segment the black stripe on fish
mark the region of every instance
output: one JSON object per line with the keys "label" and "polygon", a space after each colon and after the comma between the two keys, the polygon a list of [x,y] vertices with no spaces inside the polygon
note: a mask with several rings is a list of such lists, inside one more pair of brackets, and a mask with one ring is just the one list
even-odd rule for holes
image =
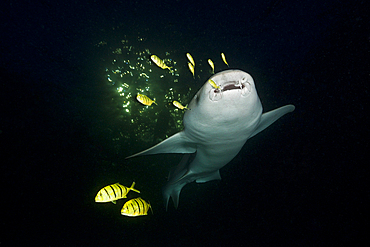
{"label": "black stripe on fish", "polygon": [[122,189],[120,185],[118,185],[118,186],[120,190],[120,194],[121,192],[120,197],[123,197],[123,193]]}
{"label": "black stripe on fish", "polygon": [[137,207],[137,214],[140,215],[140,208],[141,210],[140,204],[138,199],[135,199],[135,202],[137,206],[136,209]]}
{"label": "black stripe on fish", "polygon": [[141,199],[139,200],[141,205],[140,208],[141,209],[140,212],[141,210],[140,215],[146,214],[145,213],[145,208],[146,208],[143,200]]}
{"label": "black stripe on fish", "polygon": [[138,215],[141,215],[141,211],[142,207],[141,202],[139,199],[136,199],[136,202],[138,206],[137,209],[138,207]]}
{"label": "black stripe on fish", "polygon": [[135,199],[132,201],[131,202],[129,205],[130,210],[129,211],[130,214],[134,214],[136,210],[135,211],[135,206],[133,205],[137,202],[134,201],[137,199]]}
{"label": "black stripe on fish", "polygon": [[103,188],[107,195],[108,195],[108,196],[110,200],[110,196],[106,188]]}
{"label": "black stripe on fish", "polygon": [[116,195],[114,187],[112,185],[108,186],[113,190],[114,195],[114,199],[118,198],[117,197],[117,195]]}

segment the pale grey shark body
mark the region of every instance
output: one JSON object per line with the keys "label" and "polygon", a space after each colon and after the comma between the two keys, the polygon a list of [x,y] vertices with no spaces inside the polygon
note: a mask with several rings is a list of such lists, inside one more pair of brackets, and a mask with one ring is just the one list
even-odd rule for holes
{"label": "pale grey shark body", "polygon": [[207,81],[194,97],[190,103],[183,119],[184,130],[170,137],[149,149],[128,157],[130,158],[135,156],[164,153],[185,153],[183,159],[171,172],[168,181],[163,190],[163,194],[167,210],[169,198],[172,197],[175,207],[178,207],[180,190],[188,183],[195,181],[199,183],[220,179],[219,169],[223,167],[235,157],[248,139],[259,133],[285,114],[291,112],[296,108],[292,105],[287,105],[266,113],[262,114],[263,108],[257,93],[253,79],[248,73],[238,70],[226,70],[210,77],[221,89],[216,89]]}

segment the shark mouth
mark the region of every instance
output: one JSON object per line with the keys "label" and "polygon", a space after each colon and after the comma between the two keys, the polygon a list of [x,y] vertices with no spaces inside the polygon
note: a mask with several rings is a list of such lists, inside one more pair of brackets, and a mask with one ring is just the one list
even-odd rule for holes
{"label": "shark mouth", "polygon": [[214,88],[210,90],[209,95],[210,100],[215,101],[222,99],[222,96],[223,92],[233,90],[240,90],[242,96],[245,96],[251,92],[251,83],[245,78],[243,78],[238,81],[232,81],[225,85],[220,87],[219,89],[214,89]]}

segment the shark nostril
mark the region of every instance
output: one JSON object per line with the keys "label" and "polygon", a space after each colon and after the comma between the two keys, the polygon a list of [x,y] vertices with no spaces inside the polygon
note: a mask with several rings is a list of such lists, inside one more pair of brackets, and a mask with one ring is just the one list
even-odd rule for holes
{"label": "shark nostril", "polygon": [[211,89],[209,92],[209,99],[212,101],[220,101],[218,100],[222,99],[222,91],[218,89]]}
{"label": "shark nostril", "polygon": [[251,92],[251,85],[248,81],[247,83],[241,84],[242,85],[241,88],[241,93],[244,97],[245,96]]}

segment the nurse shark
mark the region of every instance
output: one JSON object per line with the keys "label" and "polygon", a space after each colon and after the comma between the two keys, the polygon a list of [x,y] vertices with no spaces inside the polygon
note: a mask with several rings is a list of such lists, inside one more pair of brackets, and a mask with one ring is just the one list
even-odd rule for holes
{"label": "nurse shark", "polygon": [[[265,129],[285,114],[294,111],[295,106],[287,105],[262,114],[263,108],[255,87],[253,78],[246,72],[239,70],[225,70],[210,77],[211,83],[207,81],[194,97],[190,103],[183,119],[184,129],[154,146],[150,148],[127,158],[143,155],[149,155],[163,153],[180,153],[185,154],[179,164],[171,170],[167,183],[163,189],[163,195],[167,211],[169,198],[172,197],[175,207],[178,207],[181,189],[187,184],[192,182],[203,183],[208,181],[221,179],[219,170],[232,160],[239,152],[247,140]],[[216,89],[214,83],[218,86]]]}

